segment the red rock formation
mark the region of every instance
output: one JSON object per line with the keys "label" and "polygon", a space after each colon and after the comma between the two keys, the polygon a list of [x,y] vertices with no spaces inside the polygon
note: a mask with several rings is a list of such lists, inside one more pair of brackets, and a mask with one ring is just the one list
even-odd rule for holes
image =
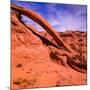
{"label": "red rock formation", "polygon": [[74,51],[67,45],[66,45],[57,33],[55,29],[41,16],[35,12],[31,10],[26,9],[26,8],[14,5],[13,4],[11,8],[19,12],[20,13],[25,15],[33,20],[43,27],[55,40],[59,46],[63,45],[65,49],[69,51],[71,53],[75,53],[75,51]]}
{"label": "red rock formation", "polygon": [[[87,67],[86,69],[87,64],[86,55],[87,51],[86,50],[86,33],[80,32],[65,32],[61,33],[59,32],[57,33],[51,25],[42,17],[35,12],[31,10],[29,10],[25,8],[14,5],[12,5],[11,18],[11,35],[12,53],[11,51],[12,59],[12,75],[11,88],[13,89],[28,88],[45,87],[58,86],[71,85],[75,85],[86,84],[86,73]],[[23,14],[27,16],[32,19],[44,28],[48,33],[44,32],[40,33],[32,26],[30,24],[29,26],[24,23],[24,22],[20,20],[21,18],[21,14]],[[57,44],[62,47],[59,48],[57,47]],[[76,57],[77,53],[79,55]]]}

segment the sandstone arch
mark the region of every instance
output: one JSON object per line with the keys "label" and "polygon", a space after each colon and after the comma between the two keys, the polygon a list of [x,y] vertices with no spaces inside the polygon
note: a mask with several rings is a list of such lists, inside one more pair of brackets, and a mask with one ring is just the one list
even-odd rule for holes
{"label": "sandstone arch", "polygon": [[[16,25],[17,24],[18,24],[23,27],[24,29],[20,30],[20,32],[26,32],[27,30],[26,31],[24,27],[23,26],[24,26],[31,31],[33,32],[31,33],[33,33],[41,39],[43,43],[45,43],[47,45],[51,45],[57,48],[58,48],[58,46],[50,41],[48,38],[46,38],[38,32],[38,30],[31,25],[30,24],[28,25],[22,22],[21,20],[21,16],[18,12],[14,11],[13,10],[13,15],[11,17],[11,22]],[[23,25],[23,24],[24,24],[25,25]],[[17,32],[18,32],[18,31],[17,30]]]}
{"label": "sandstone arch", "polygon": [[65,49],[71,53],[72,53],[76,54],[77,53],[73,50],[66,44],[64,42],[57,33],[55,29],[41,16],[35,12],[29,9],[26,9],[26,8],[15,5],[12,5],[11,7],[12,9],[17,11],[22,14],[23,14],[28,17],[35,21],[36,22],[48,32],[54,39],[60,48],[61,45],[64,46]]}
{"label": "sandstone arch", "polygon": [[[58,47],[62,46],[66,49],[69,54],[66,56],[69,57],[72,59],[71,61],[69,58],[68,62],[73,68],[79,71],[83,72],[79,67],[79,69],[75,67],[79,64],[75,62],[76,65],[73,66],[74,61],[73,61],[73,57],[75,57],[79,54],[71,48],[71,47],[66,44],[58,34],[54,28],[41,16],[35,12],[31,10],[15,5],[12,5],[11,8],[13,10],[19,12],[19,13],[24,15],[30,18],[36,22],[48,32],[54,39],[58,45]],[[35,29],[31,26],[24,25],[27,27],[27,28],[33,32],[35,33],[33,34],[37,34],[39,38],[40,36],[41,38],[46,40],[47,41],[51,44],[53,45],[54,44],[41,35],[36,31],[35,30],[37,29]]]}

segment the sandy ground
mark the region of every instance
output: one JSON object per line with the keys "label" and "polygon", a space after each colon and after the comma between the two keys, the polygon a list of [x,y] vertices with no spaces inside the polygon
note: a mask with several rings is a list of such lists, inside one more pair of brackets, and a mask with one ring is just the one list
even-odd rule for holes
{"label": "sandy ground", "polygon": [[[74,85],[85,85],[86,83],[86,74],[84,73],[79,72],[73,69],[68,65],[64,66],[60,63],[57,63],[56,60],[51,58],[50,56],[50,52],[49,48],[45,45],[43,45],[40,39],[36,37],[35,40],[29,37],[30,38],[32,43],[35,43],[33,44],[29,44],[29,46],[26,46],[19,41],[17,37],[15,33],[16,32],[12,32],[12,63],[12,71],[11,69],[12,75],[11,82],[12,89],[16,89],[16,90],[20,88],[30,88],[47,87],[61,86]],[[23,36],[22,34],[18,34],[21,39]],[[63,59],[66,59],[64,56]],[[68,43],[69,45],[69,40]],[[32,36],[34,36],[33,34]]]}

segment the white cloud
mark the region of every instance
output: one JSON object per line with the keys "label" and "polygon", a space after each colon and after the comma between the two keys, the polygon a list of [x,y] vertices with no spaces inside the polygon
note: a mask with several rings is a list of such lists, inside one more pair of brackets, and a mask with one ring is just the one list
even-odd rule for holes
{"label": "white cloud", "polygon": [[[86,9],[85,5],[84,7],[80,5],[76,6],[78,5],[75,6],[71,5],[72,8],[69,7],[68,9],[64,9],[60,8],[62,9],[58,8],[57,10],[57,5],[55,4],[47,4],[44,6],[45,7],[43,8],[48,10],[47,14],[43,15],[42,11],[41,14],[39,10],[38,12],[43,16],[47,16],[46,17],[45,19],[58,31],[62,31],[62,32],[67,30],[71,30],[76,31],[74,30],[86,31],[86,21],[87,23],[86,18]],[[28,24],[32,24],[34,26],[40,31],[44,30],[34,22],[31,20],[25,17],[24,18],[22,18],[26,20]],[[39,9],[37,7],[36,7],[33,8],[37,10]],[[40,10],[41,7],[39,7]]]}

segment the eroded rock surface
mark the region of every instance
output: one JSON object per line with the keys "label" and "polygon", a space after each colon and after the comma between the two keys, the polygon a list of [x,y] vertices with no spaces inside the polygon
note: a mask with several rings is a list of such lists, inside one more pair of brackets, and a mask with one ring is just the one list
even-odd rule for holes
{"label": "eroded rock surface", "polygon": [[[12,51],[11,49],[12,68],[11,72],[12,76],[11,83],[11,88],[16,90],[22,88],[30,88],[47,87],[58,86],[77,85],[85,85],[87,80],[86,79],[87,64],[86,55],[87,51],[86,50],[87,45],[86,40],[86,33],[84,32],[75,31],[61,32],[57,32],[58,35],[61,39],[62,43],[63,43],[69,47],[72,52],[70,52],[61,44],[62,45],[58,47],[58,43],[56,42],[55,42],[55,35],[53,38],[50,32],[49,35],[46,31],[39,32],[32,27],[31,26],[31,25],[29,26],[30,28],[26,27],[28,26],[23,23],[25,22],[21,22],[20,19],[18,10],[12,10],[11,15],[11,39]],[[73,52],[73,51],[75,52],[75,57]],[[48,26],[47,24],[46,27]],[[43,41],[44,40],[46,41]]]}

